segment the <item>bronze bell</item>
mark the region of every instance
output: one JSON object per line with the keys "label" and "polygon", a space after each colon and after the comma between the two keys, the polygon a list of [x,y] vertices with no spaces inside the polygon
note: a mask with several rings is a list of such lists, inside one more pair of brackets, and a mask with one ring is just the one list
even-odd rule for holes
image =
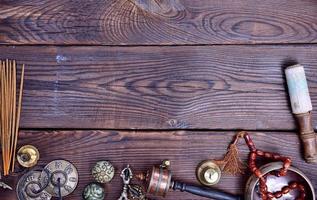
{"label": "bronze bell", "polygon": [[209,186],[214,185],[218,183],[221,177],[221,171],[218,165],[213,162],[209,160],[207,160],[202,162],[198,165],[198,166],[196,170],[196,176],[199,181],[202,185]]}
{"label": "bronze bell", "polygon": [[20,148],[17,154],[17,159],[19,164],[24,167],[28,168],[32,167],[36,165],[38,161],[40,156],[39,152],[37,148],[31,145],[25,145]]}

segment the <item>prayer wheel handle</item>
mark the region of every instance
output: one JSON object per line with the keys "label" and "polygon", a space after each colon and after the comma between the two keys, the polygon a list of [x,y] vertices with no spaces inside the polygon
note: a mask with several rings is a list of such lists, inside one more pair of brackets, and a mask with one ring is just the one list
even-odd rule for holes
{"label": "prayer wheel handle", "polygon": [[174,190],[178,190],[182,192],[186,192],[199,196],[213,199],[220,200],[242,200],[243,198],[239,196],[234,195],[218,190],[205,187],[201,187],[190,185],[188,184],[175,181],[173,181],[172,185],[172,189]]}

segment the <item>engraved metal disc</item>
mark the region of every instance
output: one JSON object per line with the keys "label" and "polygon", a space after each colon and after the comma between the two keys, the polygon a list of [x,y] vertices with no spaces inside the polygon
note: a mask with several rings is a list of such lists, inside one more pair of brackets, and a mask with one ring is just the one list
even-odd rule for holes
{"label": "engraved metal disc", "polygon": [[58,179],[60,180],[61,192],[61,196],[66,196],[70,194],[76,189],[78,182],[78,173],[76,167],[71,163],[65,160],[55,160],[46,165],[42,173],[42,177],[44,177],[48,179],[49,183],[46,189],[46,191],[50,194],[55,197],[58,197],[59,190],[58,187]]}
{"label": "engraved metal disc", "polygon": [[19,179],[16,190],[17,194],[18,200],[50,200],[52,196],[49,193],[44,190],[40,192],[35,192],[40,190],[43,186],[41,180],[40,182],[41,176],[41,171],[30,171]]}

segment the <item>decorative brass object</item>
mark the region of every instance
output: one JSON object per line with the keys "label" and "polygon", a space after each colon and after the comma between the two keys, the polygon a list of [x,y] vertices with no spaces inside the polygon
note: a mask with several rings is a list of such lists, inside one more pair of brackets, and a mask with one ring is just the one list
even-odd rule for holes
{"label": "decorative brass object", "polygon": [[108,161],[98,161],[94,167],[93,167],[92,171],[92,175],[97,182],[102,183],[106,183],[110,182],[113,178],[114,176],[115,170],[112,164]]}
{"label": "decorative brass object", "polygon": [[95,183],[91,183],[87,185],[84,190],[83,195],[84,200],[104,200],[105,196],[105,192],[104,188],[100,185]]}
{"label": "decorative brass object", "polygon": [[128,199],[137,200],[145,200],[148,198],[146,198],[144,190],[142,186],[138,185],[128,185]]}
{"label": "decorative brass object", "polygon": [[46,186],[41,180],[41,171],[31,171],[26,174],[23,175],[19,180],[16,189],[17,196],[18,200],[50,200],[52,196],[46,191],[45,190]]}
{"label": "decorative brass object", "polygon": [[199,181],[202,185],[209,186],[214,185],[218,183],[221,177],[221,171],[218,165],[217,165],[213,162],[209,160],[206,160],[199,164],[196,171],[196,176]]}
{"label": "decorative brass object", "polygon": [[39,152],[37,148],[31,145],[24,145],[26,146],[22,146],[18,151],[17,156],[18,163],[22,166],[26,168],[28,168],[32,167],[36,165],[38,161],[40,156]]}
{"label": "decorative brass object", "polygon": [[45,190],[54,197],[62,197],[66,196],[70,194],[76,189],[78,182],[78,173],[76,167],[71,163],[65,160],[55,160],[46,165],[43,171],[41,176],[44,177],[44,182],[48,182],[48,184]]}

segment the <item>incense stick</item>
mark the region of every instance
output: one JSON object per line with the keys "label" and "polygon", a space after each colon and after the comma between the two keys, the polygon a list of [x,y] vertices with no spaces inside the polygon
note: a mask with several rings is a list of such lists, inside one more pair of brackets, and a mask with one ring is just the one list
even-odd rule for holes
{"label": "incense stick", "polygon": [[19,127],[20,117],[22,102],[22,95],[24,79],[24,67],[25,67],[23,63],[22,68],[22,70],[20,83],[19,100],[18,106],[17,119],[16,124],[15,137],[14,141],[15,139],[14,146],[13,163],[12,172],[14,171],[15,163],[15,158],[17,142],[18,135],[18,131]]}
{"label": "incense stick", "polygon": [[0,79],[1,77],[0,86],[0,106],[1,110],[0,119],[0,137],[2,153],[3,174],[8,176],[10,169],[14,173],[15,162],[15,158],[17,143],[19,126],[21,109],[22,103],[23,85],[24,81],[24,64],[22,67],[21,72],[19,93],[18,102],[18,107],[16,102],[17,98],[17,88],[16,62],[8,59],[4,61],[0,61]]}

